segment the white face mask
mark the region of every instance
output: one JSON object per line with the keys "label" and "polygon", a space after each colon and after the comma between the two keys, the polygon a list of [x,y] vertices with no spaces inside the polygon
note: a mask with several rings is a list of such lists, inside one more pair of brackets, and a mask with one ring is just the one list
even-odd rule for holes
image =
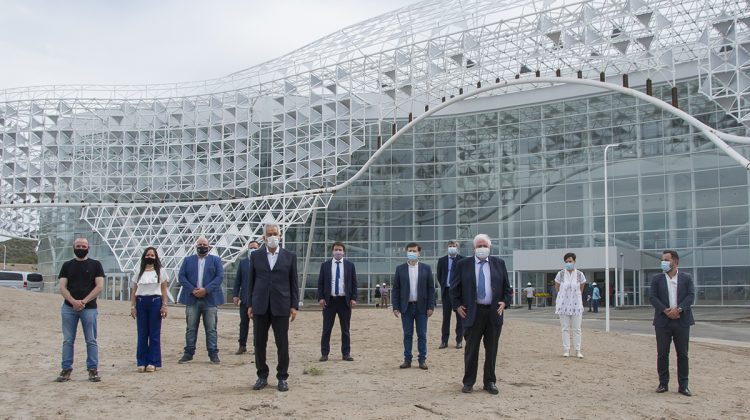
{"label": "white face mask", "polygon": [[485,247],[475,248],[475,256],[481,260],[483,260],[487,258],[490,254],[490,249]]}
{"label": "white face mask", "polygon": [[270,236],[266,238],[266,244],[268,248],[274,249],[278,247],[279,243],[279,237],[277,236]]}

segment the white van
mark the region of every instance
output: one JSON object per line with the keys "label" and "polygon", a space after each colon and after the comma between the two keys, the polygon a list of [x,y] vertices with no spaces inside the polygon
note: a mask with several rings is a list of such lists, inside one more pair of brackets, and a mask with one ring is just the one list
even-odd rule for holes
{"label": "white van", "polygon": [[43,291],[43,277],[40,273],[13,271],[0,271],[0,286],[33,291]]}

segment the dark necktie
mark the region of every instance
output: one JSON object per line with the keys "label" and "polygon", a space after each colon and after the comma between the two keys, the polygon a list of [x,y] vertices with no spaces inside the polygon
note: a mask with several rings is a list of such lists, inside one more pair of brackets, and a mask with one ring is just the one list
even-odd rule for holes
{"label": "dark necktie", "polygon": [[336,261],[337,266],[336,264],[335,281],[335,295],[338,296],[339,294],[339,289],[340,269],[340,261]]}
{"label": "dark necktie", "polygon": [[485,282],[485,275],[483,269],[483,264],[487,262],[486,260],[480,260],[479,263],[480,264],[479,271],[477,290],[477,295],[480,300],[482,300],[486,297]]}

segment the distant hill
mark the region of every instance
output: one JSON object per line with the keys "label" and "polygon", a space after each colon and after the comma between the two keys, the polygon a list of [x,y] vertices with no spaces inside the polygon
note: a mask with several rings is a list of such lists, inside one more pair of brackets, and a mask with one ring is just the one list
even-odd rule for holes
{"label": "distant hill", "polygon": [[[36,251],[37,241],[11,239],[0,243],[0,245],[4,245],[7,247],[6,264],[37,264],[38,261]],[[2,264],[3,248],[4,247],[0,246],[0,264]]]}

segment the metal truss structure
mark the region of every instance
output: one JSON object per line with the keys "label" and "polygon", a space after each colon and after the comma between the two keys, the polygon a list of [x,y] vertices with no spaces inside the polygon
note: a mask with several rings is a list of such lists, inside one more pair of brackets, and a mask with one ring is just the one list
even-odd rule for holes
{"label": "metal truss structure", "polygon": [[[109,245],[124,270],[133,270],[144,246],[156,245],[172,267],[188,253],[197,236],[206,235],[225,261],[235,260],[249,240],[257,237],[264,220],[274,219],[284,228],[306,221],[313,210],[328,206],[331,188],[346,181],[354,168],[352,157],[359,153],[369,158],[378,148],[367,144],[376,135],[384,142],[395,133],[395,123],[418,115],[469,88],[521,78],[566,76],[598,80],[633,75],[633,80],[676,83],[680,68],[693,66],[692,76],[700,77],[702,91],[744,124],[750,123],[750,1],[660,0],[612,0],[517,2],[506,0],[427,0],[343,29],[278,59],[214,80],[165,85],[131,86],[48,86],[0,90],[0,234],[31,238],[37,235],[40,207],[81,206],[81,216]],[[543,89],[547,84],[508,83],[507,88],[488,90],[482,95],[498,95],[512,91]]]}

